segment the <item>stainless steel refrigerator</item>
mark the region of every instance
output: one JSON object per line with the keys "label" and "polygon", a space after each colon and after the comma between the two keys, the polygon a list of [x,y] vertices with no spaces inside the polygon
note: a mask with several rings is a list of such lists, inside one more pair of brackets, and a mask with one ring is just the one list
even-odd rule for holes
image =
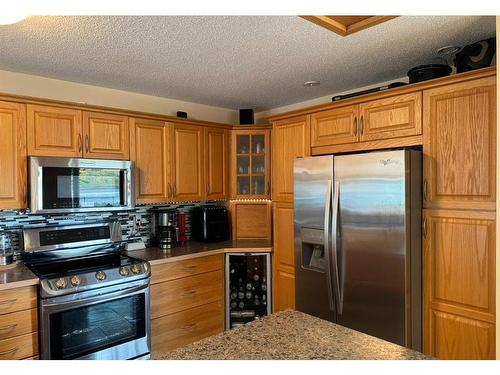
{"label": "stainless steel refrigerator", "polygon": [[419,150],[396,150],[371,152],[336,156],[330,155],[296,159],[294,166],[294,189],[296,284],[296,306],[298,310],[389,341],[418,350],[422,348],[421,275],[421,194],[422,156]]}

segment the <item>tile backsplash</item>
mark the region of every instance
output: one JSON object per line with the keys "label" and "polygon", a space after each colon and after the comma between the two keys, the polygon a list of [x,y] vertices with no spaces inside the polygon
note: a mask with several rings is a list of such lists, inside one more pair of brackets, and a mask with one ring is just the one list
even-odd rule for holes
{"label": "tile backsplash", "polygon": [[152,228],[152,212],[158,208],[176,209],[187,214],[186,235],[190,240],[190,210],[194,207],[203,204],[223,204],[223,202],[195,202],[193,203],[184,203],[156,206],[149,205],[145,206],[137,206],[134,210],[107,212],[79,213],[67,214],[35,214],[23,211],[4,211],[0,210],[0,231],[6,231],[10,234],[14,250],[15,259],[20,259],[22,255],[23,244],[22,243],[22,232],[23,228],[43,227],[48,226],[74,225],[103,222],[119,221],[121,225],[123,238],[124,243],[129,242],[144,241],[147,246],[151,244]]}

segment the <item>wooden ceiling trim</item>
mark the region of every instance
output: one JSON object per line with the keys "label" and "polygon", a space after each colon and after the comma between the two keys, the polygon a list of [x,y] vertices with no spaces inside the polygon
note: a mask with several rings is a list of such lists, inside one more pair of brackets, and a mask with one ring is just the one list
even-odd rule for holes
{"label": "wooden ceiling trim", "polygon": [[390,20],[399,16],[300,16],[303,18],[324,28],[325,28],[342,36],[346,36]]}

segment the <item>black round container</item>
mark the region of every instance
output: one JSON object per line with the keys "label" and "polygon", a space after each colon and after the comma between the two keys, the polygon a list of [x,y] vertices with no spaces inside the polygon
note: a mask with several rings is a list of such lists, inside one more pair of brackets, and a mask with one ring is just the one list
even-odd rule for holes
{"label": "black round container", "polygon": [[409,82],[410,84],[424,81],[437,78],[448,76],[452,72],[452,68],[445,64],[429,64],[415,67],[409,70],[407,74],[409,78]]}

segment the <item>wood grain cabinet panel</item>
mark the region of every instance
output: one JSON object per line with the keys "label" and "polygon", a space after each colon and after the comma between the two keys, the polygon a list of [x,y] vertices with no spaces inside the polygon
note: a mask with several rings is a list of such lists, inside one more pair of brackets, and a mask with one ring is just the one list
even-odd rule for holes
{"label": "wood grain cabinet panel", "polygon": [[36,285],[32,287],[27,287],[8,289],[0,292],[0,314],[6,314],[17,311],[35,308],[37,307],[37,290]]}
{"label": "wood grain cabinet panel", "polygon": [[359,118],[357,105],[353,105],[315,113],[311,115],[311,147],[320,146],[334,145],[341,144],[358,142],[358,122]]}
{"label": "wood grain cabinet panel", "polygon": [[26,132],[26,108],[24,104],[13,103],[0,101],[0,209],[19,209],[27,207],[26,195],[27,181]]}
{"label": "wood grain cabinet panel", "polygon": [[272,197],[274,201],[283,202],[293,202],[293,187],[294,183],[293,172],[293,167],[295,158],[310,156],[310,116],[299,116],[292,118],[278,121],[273,123],[272,136],[272,147],[273,193]]}
{"label": "wood grain cabinet panel", "polygon": [[424,91],[423,97],[424,115],[424,207],[431,208],[476,209],[495,210],[496,156],[496,77],[486,78],[449,85]]}
{"label": "wood grain cabinet panel", "polygon": [[83,147],[82,122],[82,112],[76,109],[27,104],[27,125],[28,155],[41,156],[77,157],[82,157]]}
{"label": "wood grain cabinet panel", "polygon": [[491,335],[495,321],[495,212],[439,210],[424,210],[424,351],[428,354],[445,359],[486,359],[491,357],[485,356],[494,346],[494,339]]}
{"label": "wood grain cabinet panel", "polygon": [[198,201],[203,199],[204,195],[204,153],[203,130],[201,126],[173,124],[173,152],[172,157],[174,161],[173,166],[173,193],[175,201]]}
{"label": "wood grain cabinet panel", "polygon": [[205,150],[206,154],[205,163],[206,193],[206,200],[217,200],[226,199],[228,194],[228,162],[228,134],[227,130],[218,128],[207,128],[205,131]]}
{"label": "wood grain cabinet panel", "polygon": [[295,273],[288,272],[284,270],[278,268],[275,272],[274,282],[275,284],[274,301],[273,312],[284,311],[282,310],[290,309],[295,310]]}
{"label": "wood grain cabinet panel", "polygon": [[420,91],[415,93],[405,94],[377,100],[373,100],[359,105],[359,110],[360,120],[359,127],[360,141],[370,141],[400,137],[418,135],[422,134],[422,95]]}
{"label": "wood grain cabinet panel", "polygon": [[0,340],[25,334],[37,331],[38,330],[37,313],[37,309],[29,309],[0,315]]}
{"label": "wood grain cabinet panel", "polygon": [[152,320],[152,354],[158,354],[165,353],[199,340],[206,337],[221,333],[224,329],[224,311],[222,299],[221,301],[214,302]]}
{"label": "wood grain cabinet panel", "polygon": [[0,360],[5,360],[22,359],[32,357],[38,353],[38,332],[34,332],[23,335],[6,339],[4,340],[0,340]]}
{"label": "wood grain cabinet panel", "polygon": [[172,197],[172,188],[170,184],[169,166],[170,160],[170,143],[171,137],[169,125],[163,121],[135,118],[130,118],[130,154],[131,158],[135,163],[135,187],[136,203],[142,204],[147,203],[164,203],[169,201]]}
{"label": "wood grain cabinet panel", "polygon": [[129,159],[129,149],[130,145],[129,138],[129,125],[127,116],[123,116],[111,114],[84,111],[83,116],[84,150],[83,155],[86,158],[91,158],[112,159],[125,160]]}
{"label": "wood grain cabinet panel", "polygon": [[189,259],[163,264],[156,264],[152,265],[151,276],[151,284],[154,284],[177,279],[196,275],[217,270],[223,270],[224,259],[222,254],[214,254],[216,255],[204,256],[197,258]]}
{"label": "wood grain cabinet panel", "polygon": [[232,200],[230,207],[232,222],[233,240],[241,240],[245,239],[250,240],[270,240],[272,236],[272,207],[270,202],[233,201]]}

